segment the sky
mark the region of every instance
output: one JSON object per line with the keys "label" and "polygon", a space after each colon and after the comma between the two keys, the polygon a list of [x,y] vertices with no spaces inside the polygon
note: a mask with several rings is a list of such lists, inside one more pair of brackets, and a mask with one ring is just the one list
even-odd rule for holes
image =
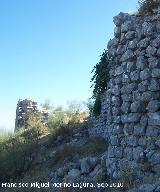
{"label": "sky", "polygon": [[59,105],[64,106],[67,100],[85,101],[90,97],[92,93],[90,80],[92,76],[91,71],[93,67],[99,60],[104,49],[106,49],[107,43],[114,36],[114,28],[113,17],[120,12],[136,12],[138,5],[136,0],[50,0],[0,0],[0,87],[1,91],[0,98],[0,129],[10,130],[14,128],[15,112],[18,99],[32,98],[36,100],[41,104],[47,99],[50,99],[54,105]]}

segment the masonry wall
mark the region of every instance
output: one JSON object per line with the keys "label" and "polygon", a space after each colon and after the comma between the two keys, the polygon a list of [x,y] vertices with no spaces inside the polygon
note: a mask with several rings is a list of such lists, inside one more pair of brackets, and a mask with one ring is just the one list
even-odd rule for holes
{"label": "masonry wall", "polygon": [[116,26],[114,31],[115,37],[109,41],[108,46],[109,56],[116,58],[116,62],[111,67],[109,72],[111,81],[107,82],[108,88],[102,97],[102,109],[101,114],[97,120],[94,120],[94,126],[90,134],[93,136],[97,134],[108,139],[109,145],[106,160],[106,164],[108,168],[108,175],[116,178],[120,175],[122,168],[130,169],[131,168],[136,171],[136,175],[140,177],[147,174],[155,174],[160,172],[160,11],[156,10],[153,16],[144,16],[132,15],[121,13],[118,16],[114,17],[114,22]]}

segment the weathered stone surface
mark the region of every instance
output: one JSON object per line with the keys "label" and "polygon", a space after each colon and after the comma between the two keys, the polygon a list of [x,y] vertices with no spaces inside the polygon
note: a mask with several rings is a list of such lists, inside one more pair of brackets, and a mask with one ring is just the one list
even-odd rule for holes
{"label": "weathered stone surface", "polygon": [[149,102],[152,98],[152,94],[153,95],[151,91],[146,91],[148,92],[143,92],[141,96],[141,101],[145,102]]}
{"label": "weathered stone surface", "polygon": [[155,79],[151,79],[151,82],[148,88],[150,91],[159,91],[160,89],[160,85],[159,81]]}
{"label": "weathered stone surface", "polygon": [[126,102],[132,101],[132,95],[130,94],[123,94],[125,95],[121,95],[123,101]]}
{"label": "weathered stone surface", "polygon": [[113,146],[109,146],[108,149],[108,157],[110,158],[114,157],[114,147]]}
{"label": "weathered stone surface", "polygon": [[128,136],[127,140],[127,144],[130,146],[136,146],[137,144],[137,138],[134,136]]}
{"label": "weathered stone surface", "polygon": [[83,173],[89,173],[96,165],[97,161],[98,160],[94,158],[90,158],[86,157],[88,158],[84,158],[80,160],[81,165],[80,163],[81,171]]}
{"label": "weathered stone surface", "polygon": [[115,71],[115,75],[120,75],[125,72],[125,70],[124,66],[121,66],[117,67]]}
{"label": "weathered stone surface", "polygon": [[150,57],[149,59],[148,57],[149,67],[152,68],[160,67],[160,63],[158,59],[155,57]]}
{"label": "weathered stone surface", "polygon": [[143,81],[144,80],[150,79],[151,75],[151,71],[148,69],[144,69],[144,70],[140,72],[140,77]]}
{"label": "weathered stone surface", "polygon": [[137,58],[137,60],[136,64],[137,68],[142,70],[146,68],[147,66],[147,60],[143,57],[145,56],[141,56]]}
{"label": "weathered stone surface", "polygon": [[136,135],[141,136],[145,134],[145,127],[138,124],[139,125],[135,125],[134,128],[134,135]]}
{"label": "weathered stone surface", "polygon": [[138,40],[134,39],[135,40],[130,41],[128,45],[128,48],[132,50],[135,50],[137,48]]}
{"label": "weathered stone surface", "polygon": [[[145,84],[143,80],[142,82],[138,84],[138,90],[139,92],[144,92],[148,90],[148,85],[146,83]],[[142,93],[142,94],[143,94],[144,93]]]}
{"label": "weathered stone surface", "polygon": [[136,113],[142,112],[143,110],[142,105],[143,107],[143,102],[139,101],[135,101],[137,102],[133,102],[131,105],[131,112]]}
{"label": "weathered stone surface", "polygon": [[152,100],[148,103],[147,110],[150,112],[155,112],[159,110],[160,108],[160,100]]}
{"label": "weathered stone surface", "polygon": [[73,178],[77,178],[80,177],[81,173],[80,170],[76,169],[72,169],[68,172],[68,176]]}
{"label": "weathered stone surface", "polygon": [[135,70],[136,68],[136,63],[134,62],[127,62],[127,72],[130,72]]}
{"label": "weathered stone surface", "polygon": [[121,28],[119,27],[115,27],[114,29],[114,33],[115,37],[119,38],[118,37],[120,36],[121,32]]}
{"label": "weathered stone surface", "polygon": [[121,25],[121,31],[122,33],[125,32],[132,30],[134,30],[133,22],[129,20],[127,21]]}
{"label": "weathered stone surface", "polygon": [[149,117],[148,122],[149,125],[156,125],[160,126],[160,112],[157,112],[153,113],[149,113]]}
{"label": "weathered stone surface", "polygon": [[116,147],[114,150],[114,157],[118,158],[122,158],[123,154],[123,148],[121,147]]}
{"label": "weathered stone surface", "polygon": [[124,154],[127,158],[128,160],[132,160],[133,158],[133,149],[130,147],[126,147],[124,150]]}
{"label": "weathered stone surface", "polygon": [[156,187],[156,185],[150,184],[142,184],[144,185],[140,186],[138,190],[140,191],[138,192],[153,192]]}
{"label": "weathered stone surface", "polygon": [[155,78],[160,78],[160,68],[154,68],[152,71],[152,77]]}
{"label": "weathered stone surface", "polygon": [[123,131],[123,127],[124,126],[120,125],[115,124],[113,127],[112,133],[115,134],[121,134]]}
{"label": "weathered stone surface", "polygon": [[151,164],[156,165],[156,164],[160,164],[160,152],[158,152],[154,153],[151,157],[151,161],[150,159],[151,163]]}
{"label": "weathered stone surface", "polygon": [[112,38],[114,39],[111,39],[108,43],[107,47],[110,48],[112,47],[115,48],[118,46],[119,42],[120,41],[116,38]]}
{"label": "weathered stone surface", "polygon": [[117,16],[114,17],[113,21],[115,24],[115,25],[119,26],[124,22],[130,17],[128,13],[124,13],[120,12]]}
{"label": "weathered stone surface", "polygon": [[123,113],[128,113],[130,110],[130,103],[128,102],[123,102],[121,106],[121,109]]}
{"label": "weathered stone surface", "polygon": [[122,83],[129,83],[130,82],[130,78],[128,74],[123,74],[122,77]]}
{"label": "weathered stone surface", "polygon": [[160,35],[159,35],[151,42],[152,46],[157,47],[159,47],[160,45]]}
{"label": "weathered stone surface", "polygon": [[146,138],[142,137],[140,137],[138,141],[138,144],[141,146],[146,146],[147,142]]}
{"label": "weathered stone surface", "polygon": [[138,71],[134,71],[130,73],[130,79],[133,81],[138,81],[140,78],[140,72]]}
{"label": "weathered stone surface", "polygon": [[94,170],[90,173],[90,176],[93,180],[93,182],[101,182],[105,177],[105,172],[103,168],[102,168],[100,164],[96,166]]}
{"label": "weathered stone surface", "polygon": [[157,54],[156,54],[159,58],[160,56],[160,47],[157,51]]}
{"label": "weathered stone surface", "polygon": [[146,132],[146,136],[153,137],[157,137],[159,132],[157,128],[151,125],[147,127]]}
{"label": "weathered stone surface", "polygon": [[135,56],[133,51],[129,50],[128,50],[122,55],[121,60],[122,62],[129,61],[131,61],[134,57]]}
{"label": "weathered stone surface", "polygon": [[[119,174],[118,170],[121,168],[120,162],[124,161],[129,167],[133,167],[136,170],[135,183],[145,175],[151,175],[151,170],[156,173],[160,170],[159,155],[157,155],[160,145],[159,137],[160,133],[160,47],[160,28],[158,22],[160,18],[160,7],[157,15],[157,11],[153,15],[144,16],[138,15],[125,15],[121,14],[114,19],[117,26],[115,29],[115,38],[111,41],[109,50],[110,54],[116,61],[109,70],[109,76],[110,80],[107,86],[110,91],[110,94],[106,93],[106,96],[102,97],[103,102],[102,103],[102,110],[100,115],[97,119],[97,129],[106,130],[105,134],[108,141],[109,142],[108,153],[107,175],[117,178]],[[149,167],[144,170],[145,162],[149,162]],[[153,165],[151,162],[151,156],[153,159]],[[104,132],[100,133],[103,137]]]}
{"label": "weathered stone surface", "polygon": [[145,127],[147,126],[148,122],[148,116],[146,115],[142,115],[140,120],[140,124]]}
{"label": "weathered stone surface", "polygon": [[125,35],[126,39],[129,40],[134,39],[136,35],[136,32],[134,31],[128,31]]}
{"label": "weathered stone surface", "polygon": [[155,54],[156,56],[157,48],[154,47],[149,45],[146,50],[147,55],[150,57],[154,56]]}
{"label": "weathered stone surface", "polygon": [[110,140],[111,145],[115,146],[113,145],[119,146],[119,140],[117,136],[112,136],[111,135]]}
{"label": "weathered stone surface", "polygon": [[140,155],[143,151],[143,148],[139,146],[134,148],[133,149],[133,159],[137,161],[140,159]]}
{"label": "weathered stone surface", "polygon": [[141,115],[138,113],[130,113],[127,115],[123,115],[121,116],[121,120],[123,123],[127,123],[138,122],[140,119]]}
{"label": "weathered stone surface", "polygon": [[133,134],[134,126],[134,124],[130,123],[128,123],[124,125],[124,129],[123,129],[125,136]]}
{"label": "weathered stone surface", "polygon": [[115,116],[120,114],[120,108],[118,107],[112,107],[112,114],[115,115]]}
{"label": "weathered stone surface", "polygon": [[112,88],[112,91],[111,89],[112,94],[117,95],[121,94],[120,93],[120,86],[116,85]]}
{"label": "weathered stone surface", "polygon": [[142,30],[144,35],[148,37],[148,36],[152,36],[156,28],[154,27],[156,26],[151,23],[145,22],[142,24]]}
{"label": "weathered stone surface", "polygon": [[120,97],[116,96],[112,96],[111,101],[112,99],[112,104],[115,106],[120,106],[121,105],[121,101]]}
{"label": "weathered stone surface", "polygon": [[150,42],[150,38],[146,37],[148,38],[142,39],[140,42],[139,40],[138,47],[143,48],[147,48],[149,46]]}

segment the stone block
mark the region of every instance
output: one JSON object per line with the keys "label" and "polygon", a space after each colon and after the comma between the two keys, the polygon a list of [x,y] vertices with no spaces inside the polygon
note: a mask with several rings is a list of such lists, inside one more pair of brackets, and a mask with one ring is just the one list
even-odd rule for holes
{"label": "stone block", "polygon": [[155,56],[157,51],[157,48],[154,47],[149,45],[146,50],[147,55],[150,57]]}
{"label": "stone block", "polygon": [[139,113],[143,111],[144,111],[144,107],[143,109],[144,106],[142,101],[136,101],[132,103],[131,106],[131,112],[135,113]]}
{"label": "stone block", "polygon": [[130,102],[123,102],[121,106],[121,110],[123,113],[127,113],[130,112]]}
{"label": "stone block", "polygon": [[143,151],[143,148],[139,146],[134,148],[133,149],[133,158],[136,162],[137,161],[140,159],[140,155]]}
{"label": "stone block", "polygon": [[160,100],[152,100],[148,103],[147,110],[150,112],[155,112],[159,110],[160,110]]}
{"label": "stone block", "polygon": [[137,69],[139,69],[144,70],[147,66],[147,61],[144,56],[139,56],[141,57],[137,57],[137,62],[136,63]]}
{"label": "stone block", "polygon": [[146,136],[151,137],[158,137],[159,133],[159,129],[158,131],[157,127],[153,126],[148,126],[146,130]]}
{"label": "stone block", "polygon": [[160,82],[156,79],[151,79],[150,85],[149,85],[148,89],[151,91],[159,91],[160,89]]}
{"label": "stone block", "polygon": [[152,68],[160,67],[160,63],[158,59],[155,57],[150,57],[149,59],[148,57],[149,67]]}
{"label": "stone block", "polygon": [[134,71],[130,73],[130,77],[131,81],[138,81],[140,78],[140,72],[138,71]]}
{"label": "stone block", "polygon": [[125,62],[125,61],[129,61],[133,60],[133,59],[135,56],[133,51],[131,50],[127,50],[122,56],[120,61]]}
{"label": "stone block", "polygon": [[150,69],[144,69],[144,70],[140,72],[140,77],[142,80],[146,80],[151,78],[152,73],[151,73]]}
{"label": "stone block", "polygon": [[160,69],[158,68],[154,68],[152,71],[152,77],[155,78],[160,78]]}
{"label": "stone block", "polygon": [[149,117],[148,122],[149,125],[154,125],[152,126],[156,125],[154,126],[160,126],[160,112],[156,112],[154,113],[149,113]]}
{"label": "stone block", "polygon": [[145,127],[141,125],[137,124],[139,125],[135,125],[134,128],[134,135],[141,136],[145,134]]}
{"label": "stone block", "polygon": [[127,139],[127,144],[131,146],[137,146],[137,140],[136,136],[131,135],[133,136],[128,136]]}

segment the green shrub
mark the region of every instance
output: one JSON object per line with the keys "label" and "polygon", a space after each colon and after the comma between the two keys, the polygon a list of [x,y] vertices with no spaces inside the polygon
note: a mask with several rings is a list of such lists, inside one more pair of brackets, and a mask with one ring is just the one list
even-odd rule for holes
{"label": "green shrub", "polygon": [[113,63],[113,58],[109,58],[107,49],[102,54],[100,60],[100,62],[95,65],[91,73],[94,73],[93,77],[91,79],[92,84],[91,87],[93,87],[93,93],[92,98],[95,100],[93,108],[93,113],[96,118],[99,114],[100,116],[101,108],[101,103],[100,96],[104,93],[107,88],[107,83],[109,80],[109,64]]}
{"label": "green shrub", "polygon": [[38,149],[38,142],[40,138],[44,133],[44,125],[41,124],[40,121],[37,121],[34,119],[38,117],[32,116],[29,121],[29,127],[26,129],[22,129],[16,132],[13,135],[9,136],[5,139],[0,140],[0,182],[6,182],[10,180],[11,179],[15,179],[23,174],[28,169],[32,162],[32,157],[33,153],[36,153]]}
{"label": "green shrub", "polygon": [[152,14],[153,13],[153,9],[158,8],[156,7],[160,6],[160,1],[158,0],[140,0],[139,2],[138,0],[139,6],[139,13],[143,15],[148,14]]}
{"label": "green shrub", "polygon": [[100,96],[96,96],[98,97],[95,99],[95,102],[93,108],[93,113],[95,117],[98,117],[100,115],[101,111],[101,101]]}

